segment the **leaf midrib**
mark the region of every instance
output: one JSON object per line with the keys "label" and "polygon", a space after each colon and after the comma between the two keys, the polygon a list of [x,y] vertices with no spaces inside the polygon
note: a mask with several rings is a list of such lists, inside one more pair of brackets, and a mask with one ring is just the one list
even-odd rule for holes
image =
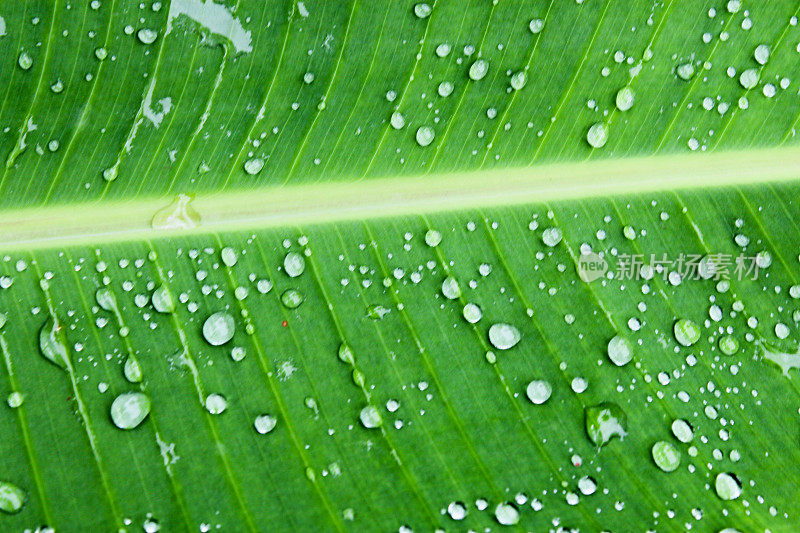
{"label": "leaf midrib", "polygon": [[434,177],[397,177],[365,181],[261,188],[203,195],[194,199],[192,204],[202,217],[202,223],[195,228],[179,230],[154,230],[151,225],[153,215],[170,203],[170,199],[161,197],[122,202],[97,202],[12,210],[0,213],[0,249],[38,249],[46,247],[155,238],[173,233],[191,234],[329,222],[478,207],[510,206],[533,202],[647,193],[662,190],[701,188],[796,180],[800,175],[800,147],[705,154],[684,154],[576,163],[559,163],[534,167],[447,174]]}

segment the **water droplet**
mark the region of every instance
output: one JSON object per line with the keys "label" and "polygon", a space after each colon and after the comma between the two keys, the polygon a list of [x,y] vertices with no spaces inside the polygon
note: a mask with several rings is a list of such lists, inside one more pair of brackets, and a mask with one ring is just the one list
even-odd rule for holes
{"label": "water droplet", "polygon": [[305,266],[305,261],[303,256],[296,252],[288,252],[285,257],[283,263],[286,274],[292,278],[300,276],[304,272]]}
{"label": "water droplet", "polygon": [[467,303],[464,307],[462,313],[465,319],[468,323],[474,324],[481,320],[482,316],[482,312],[481,308],[477,305],[473,303]]}
{"label": "water droplet", "polygon": [[544,404],[551,396],[552,392],[552,386],[547,380],[533,380],[527,385],[526,394],[529,400],[536,405]]}
{"label": "water droplet", "polygon": [[498,504],[495,510],[495,519],[502,525],[516,525],[519,521],[519,513],[516,507],[512,504],[508,502]]}
{"label": "water droplet", "polygon": [[143,377],[143,373],[139,364],[134,358],[128,357],[124,365],[123,370],[124,375],[127,380],[132,383],[138,383],[142,381]]}
{"label": "water droplet", "polygon": [[398,110],[392,113],[390,120],[390,123],[393,128],[397,130],[402,129],[405,125],[405,119],[403,115]]}
{"label": "water droplet", "polygon": [[140,425],[150,412],[151,402],[148,396],[141,392],[130,392],[121,394],[115,398],[112,404],[110,412],[113,423],[120,429],[133,429]]}
{"label": "water droplet", "polygon": [[227,408],[228,403],[226,399],[223,395],[216,393],[212,393],[207,396],[205,400],[205,407],[208,412],[213,415],[217,415],[223,413]]}
{"label": "water droplet", "polygon": [[43,356],[54,364],[64,369],[70,366],[68,356],[68,352],[60,325],[51,317],[45,323],[40,330],[39,335],[39,344],[40,350]]}
{"label": "water droplet", "polygon": [[489,66],[489,62],[484,59],[477,59],[470,67],[469,72],[469,76],[473,81],[478,81],[484,78],[488,72]]}
{"label": "water droplet", "polygon": [[591,495],[595,493],[597,488],[597,483],[592,477],[584,476],[579,479],[578,484],[578,488],[583,495]]}
{"label": "water droplet", "polygon": [[220,256],[222,261],[226,266],[231,267],[235,266],[238,260],[238,256],[236,252],[233,248],[229,247],[224,247],[220,252]]}
{"label": "water droplet", "polygon": [[727,335],[720,338],[719,342],[719,346],[720,350],[726,355],[733,355],[737,351],[739,346],[738,342],[734,336]]}
{"label": "water droplet", "polygon": [[495,323],[489,329],[488,336],[491,343],[494,347],[500,350],[508,350],[517,344],[521,339],[521,335],[518,329],[512,325],[504,323]]}
{"label": "water droplet", "polygon": [[361,410],[359,416],[361,422],[364,427],[368,429],[372,429],[380,427],[382,424],[382,418],[376,406],[368,405]]}
{"label": "water droplet", "polygon": [[367,309],[367,316],[374,320],[379,320],[383,318],[387,314],[392,310],[378,304],[372,304]]}
{"label": "water droplet", "polygon": [[162,285],[154,290],[151,299],[154,309],[160,313],[173,313],[176,307],[175,301],[169,289],[166,285]]}
{"label": "water droplet", "polygon": [[294,309],[298,307],[304,302],[305,296],[299,291],[295,289],[288,289],[282,293],[280,298],[282,303],[286,308],[290,309]]}
{"label": "water droplet", "polygon": [[153,230],[162,230],[187,229],[196,227],[200,222],[200,216],[191,205],[192,197],[184,194],[180,194],[167,206],[156,213],[153,218],[152,223]]}
{"label": "water droplet", "polygon": [[532,19],[529,24],[529,29],[533,34],[537,34],[541,32],[544,26],[544,20],[536,18],[538,19]]}
{"label": "water droplet", "polygon": [[608,137],[608,128],[606,124],[601,122],[599,122],[592,125],[589,129],[586,136],[587,142],[594,148],[601,148],[607,143]]}
{"label": "water droplet", "polygon": [[254,426],[256,430],[259,434],[265,434],[269,433],[276,427],[277,423],[277,418],[268,414],[264,414],[256,417],[254,422]]}
{"label": "water droplet", "polygon": [[561,229],[556,227],[552,227],[544,230],[542,235],[542,239],[545,245],[549,247],[553,247],[560,243],[563,237]]}
{"label": "water droplet", "polygon": [[238,362],[242,361],[246,356],[246,349],[240,346],[232,347],[231,354],[231,360]]}
{"label": "water droplet", "polygon": [[104,47],[100,47],[95,49],[95,55],[98,60],[103,61],[107,56],[107,51]]}
{"label": "water droplet", "polygon": [[635,98],[635,94],[631,88],[626,86],[619,90],[616,96],[616,105],[619,110],[623,112],[629,110],[632,106],[634,102]]}
{"label": "water droplet", "polygon": [[442,283],[442,292],[445,297],[452,300],[460,297],[462,293],[461,289],[456,279],[452,276],[448,276]]}
{"label": "water droplet", "polygon": [[439,231],[431,229],[426,232],[425,237],[425,241],[428,246],[432,247],[436,247],[441,243],[442,239],[441,233]]}
{"label": "water droplet", "polygon": [[14,391],[8,395],[7,401],[7,405],[11,408],[17,408],[21,406],[24,402],[24,395],[18,391]]}
{"label": "water droplet", "polygon": [[758,84],[760,76],[758,70],[754,68],[746,70],[742,72],[739,79],[740,85],[744,88],[748,90],[753,89]]}
{"label": "water droplet", "polygon": [[737,499],[741,494],[742,490],[741,485],[735,475],[727,473],[719,473],[715,480],[715,490],[718,496],[723,500],[729,501]]}
{"label": "water droplet", "polygon": [[345,343],[341,343],[338,350],[338,356],[341,361],[347,364],[352,365],[354,364],[354,355],[352,349]]}
{"label": "water droplet", "polygon": [[157,31],[151,29],[145,28],[141,28],[137,33],[137,39],[144,44],[151,44],[157,39],[158,35]]}
{"label": "water droplet", "polygon": [[204,337],[209,344],[216,346],[222,345],[230,341],[233,337],[235,329],[235,325],[233,317],[229,314],[225,312],[216,312],[207,318],[203,325],[202,332]]}
{"label": "water droplet", "polygon": [[451,49],[451,45],[448,43],[442,43],[437,46],[436,51],[436,55],[441,58],[445,57],[450,53]]}
{"label": "water droplet", "polygon": [[437,90],[438,94],[442,97],[448,97],[452,92],[454,87],[452,83],[448,81],[444,81],[439,84]]}
{"label": "water droplet", "polygon": [[695,71],[694,65],[690,62],[689,63],[685,63],[678,66],[676,70],[677,75],[682,79],[687,81],[691,79],[694,75]]}
{"label": "water droplet", "polygon": [[527,76],[523,71],[519,71],[514,73],[511,77],[510,84],[513,90],[521,90],[525,86],[527,82]]}
{"label": "water droplet", "polygon": [[244,169],[247,174],[251,175],[255,175],[259,173],[263,168],[265,163],[263,159],[259,158],[252,158],[245,161],[244,165]]}
{"label": "water droplet", "polygon": [[24,51],[19,54],[18,59],[18,64],[20,68],[24,70],[28,70],[32,67],[33,63],[33,59],[31,57],[27,52]]}
{"label": "water droplet", "polygon": [[103,309],[107,311],[114,312],[117,308],[117,304],[115,296],[111,290],[106,287],[102,287],[97,290],[95,295],[98,305]]}
{"label": "water droplet", "polygon": [[431,13],[432,9],[430,5],[426,3],[419,3],[414,6],[414,12],[417,17],[421,19],[427,18]]}
{"label": "water droplet", "polygon": [[625,414],[617,404],[610,402],[603,402],[593,406],[587,406],[585,409],[585,424],[587,434],[592,442],[599,447],[608,443],[613,438],[618,436],[621,440],[626,436],[627,418]]}
{"label": "water droplet", "polygon": [[672,422],[671,428],[673,435],[680,441],[684,443],[688,443],[692,440],[694,435],[693,430],[691,426],[686,420],[681,419],[677,419]]}
{"label": "water droplet", "polygon": [[627,364],[632,360],[633,354],[633,345],[631,341],[624,337],[618,335],[609,340],[607,353],[610,360],[617,366],[623,366]]}
{"label": "water droplet", "polygon": [[741,7],[741,1],[739,0],[729,0],[727,3],[727,8],[728,12],[733,14],[738,13]]}
{"label": "water droplet", "polygon": [[423,147],[430,145],[433,142],[435,135],[434,129],[429,126],[422,126],[417,129],[416,135],[416,140],[419,145]]}
{"label": "water droplet", "polygon": [[757,46],[754,52],[754,57],[757,62],[761,65],[765,65],[769,59],[770,55],[770,48],[767,44],[762,44]]}
{"label": "water droplet", "polygon": [[688,347],[699,341],[701,335],[701,331],[698,325],[689,319],[679,319],[674,326],[674,334],[677,341],[683,346]]}
{"label": "water droplet", "polygon": [[465,505],[461,502],[456,501],[449,504],[447,508],[447,512],[451,519],[458,521],[463,520],[467,514],[467,510]]}
{"label": "water droplet", "polygon": [[24,505],[27,499],[27,493],[19,487],[7,481],[0,481],[0,510],[6,513],[11,514],[19,512]]}
{"label": "water droplet", "polygon": [[161,529],[160,523],[153,518],[148,516],[143,523],[143,529],[145,533],[158,533]]}
{"label": "water droplet", "polygon": [[680,464],[681,457],[681,453],[675,446],[668,442],[664,441],[658,441],[653,446],[651,451],[653,459],[658,467],[665,472],[671,472],[677,469]]}

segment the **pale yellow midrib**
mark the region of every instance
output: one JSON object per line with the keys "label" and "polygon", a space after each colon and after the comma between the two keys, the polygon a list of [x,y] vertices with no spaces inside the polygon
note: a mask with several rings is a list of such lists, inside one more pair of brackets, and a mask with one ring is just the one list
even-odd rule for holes
{"label": "pale yellow midrib", "polygon": [[29,209],[14,209],[0,213],[0,249],[21,249],[50,248],[106,242],[155,238],[175,233],[190,234],[321,223],[480,207],[484,208],[580,198],[672,190],[795,180],[800,178],[800,147],[705,154],[684,154],[543,165],[529,168],[517,168],[413,177],[404,177],[244,190],[198,196],[192,204],[202,217],[202,223],[194,229],[174,231],[155,230],[150,226],[153,215],[171,202],[170,198],[146,198],[122,202],[98,202]]}

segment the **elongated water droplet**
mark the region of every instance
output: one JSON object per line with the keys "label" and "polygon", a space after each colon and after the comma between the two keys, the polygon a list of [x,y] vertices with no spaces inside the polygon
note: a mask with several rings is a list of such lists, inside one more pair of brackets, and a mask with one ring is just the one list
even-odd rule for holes
{"label": "elongated water droplet", "polygon": [[0,481],[0,510],[6,513],[11,514],[18,513],[23,507],[27,499],[27,494],[24,490],[12,483],[7,481]]}
{"label": "elongated water droplet", "polygon": [[741,494],[742,490],[741,485],[735,475],[728,473],[719,473],[715,480],[715,490],[718,496],[723,500],[729,501],[737,499]]}
{"label": "elongated water droplet", "polygon": [[517,344],[521,339],[521,335],[518,329],[512,325],[504,323],[495,323],[489,329],[488,336],[491,343],[494,347],[500,350],[508,350]]}
{"label": "elongated water droplet", "polygon": [[617,366],[623,366],[630,362],[633,356],[633,345],[631,341],[624,337],[618,335],[609,340],[607,353],[610,360]]}
{"label": "elongated water droplet", "polygon": [[587,132],[586,138],[589,145],[595,148],[601,148],[607,143],[608,137],[608,128],[606,124],[602,122],[599,122],[592,125]]}
{"label": "elongated water droplet", "polygon": [[489,62],[484,59],[477,59],[470,67],[469,72],[469,76],[472,80],[477,81],[483,79],[486,75],[488,71],[489,67]]}
{"label": "elongated water droplet", "polygon": [[256,430],[259,434],[265,434],[269,433],[276,427],[277,423],[277,418],[268,414],[264,414],[256,417],[254,422],[254,426]]}
{"label": "elongated water droplet", "polygon": [[209,413],[213,415],[217,415],[223,413],[227,408],[228,403],[226,399],[223,395],[216,393],[212,393],[207,396],[205,400],[205,405],[206,409]]}
{"label": "elongated water droplet", "polygon": [[218,312],[209,316],[204,323],[202,328],[203,336],[209,344],[216,346],[222,345],[230,341],[233,337],[235,330],[235,323],[232,316],[225,312]]}
{"label": "elongated water droplet", "polygon": [[686,420],[680,419],[675,419],[671,425],[671,429],[674,436],[680,441],[684,443],[688,443],[692,440],[694,435],[692,427]]}
{"label": "elongated water droplet", "polygon": [[698,325],[689,319],[679,319],[674,325],[674,334],[677,341],[683,346],[688,347],[699,341],[701,335],[701,331]]}
{"label": "elongated water droplet", "polygon": [[304,302],[305,296],[299,291],[295,289],[288,289],[282,293],[280,298],[282,303],[286,308],[290,309],[294,309],[298,307]]}
{"label": "elongated water droplet", "polygon": [[616,105],[619,110],[624,112],[630,109],[634,103],[635,95],[632,89],[626,86],[619,90],[616,96]]}
{"label": "elongated water droplet", "polygon": [[347,364],[352,365],[354,364],[354,355],[352,349],[345,343],[341,343],[338,350],[338,356],[341,361]]}
{"label": "elongated water droplet", "polygon": [[452,300],[461,297],[461,289],[457,281],[453,276],[449,276],[442,282],[442,292],[445,297]]}
{"label": "elongated water droplet", "polygon": [[512,504],[508,502],[498,504],[495,510],[495,519],[502,525],[516,525],[519,521],[519,513],[516,507]]}
{"label": "elongated water droplet", "polygon": [[143,378],[143,374],[140,366],[138,362],[133,357],[128,357],[125,362],[123,370],[124,375],[127,380],[132,383],[137,383],[141,382]]}
{"label": "elongated water droplet", "polygon": [[533,380],[526,386],[526,395],[531,402],[537,405],[543,404],[551,397],[552,391],[552,386],[547,380]]}
{"label": "elongated water droplet", "polygon": [[64,369],[69,366],[68,351],[63,336],[60,325],[51,317],[45,323],[40,330],[39,335],[39,345],[42,355],[52,363]]}
{"label": "elongated water droplet", "polygon": [[286,254],[283,263],[286,274],[291,277],[298,277],[304,272],[305,266],[305,261],[302,255],[296,252],[291,252]]}
{"label": "elongated water droplet", "polygon": [[653,446],[651,452],[654,461],[659,468],[665,472],[671,472],[677,469],[680,464],[681,454],[679,450],[673,445],[666,441],[658,441]]}
{"label": "elongated water droplet", "polygon": [[371,405],[368,405],[361,410],[359,416],[361,423],[365,428],[372,429],[380,427],[382,423],[382,419],[380,413],[376,407]]}
{"label": "elongated water droplet", "polygon": [[175,301],[169,289],[166,285],[162,285],[154,290],[151,300],[155,310],[160,313],[173,313],[176,307]]}
{"label": "elongated water droplet", "polygon": [[109,288],[105,287],[102,287],[97,290],[95,295],[97,303],[104,310],[113,312],[117,309],[117,305],[116,298]]}
{"label": "elongated water droplet", "polygon": [[127,430],[135,428],[140,425],[150,412],[151,402],[148,396],[141,392],[130,392],[121,394],[113,401],[110,412],[113,423],[119,428]]}
{"label": "elongated water droplet", "polygon": [[180,194],[167,206],[157,212],[154,216],[152,222],[153,229],[158,230],[190,229],[196,227],[200,222],[200,216],[197,212],[191,205],[192,197],[184,194]]}
{"label": "elongated water droplet", "polygon": [[585,424],[587,434],[592,442],[599,447],[601,447],[609,442],[612,438],[616,437],[623,439],[626,435],[627,421],[627,417],[620,407],[616,404],[612,402],[605,402],[595,405],[585,407]]}
{"label": "elongated water droplet", "polygon": [[754,52],[754,57],[757,62],[761,65],[765,65],[769,59],[770,55],[770,48],[767,44],[762,44],[757,46]]}

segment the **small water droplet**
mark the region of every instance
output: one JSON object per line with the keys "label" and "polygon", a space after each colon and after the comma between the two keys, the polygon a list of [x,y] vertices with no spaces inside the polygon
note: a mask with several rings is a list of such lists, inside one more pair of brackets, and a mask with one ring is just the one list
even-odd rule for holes
{"label": "small water droplet", "polygon": [[101,308],[107,311],[113,312],[117,309],[117,305],[116,298],[109,288],[105,287],[100,287],[96,292],[95,297],[98,304]]}
{"label": "small water droplet", "polygon": [[19,54],[18,59],[18,64],[20,68],[24,70],[28,70],[32,67],[33,63],[33,59],[31,57],[27,52],[24,51]]}
{"label": "small water droplet", "polygon": [[154,30],[146,28],[141,28],[137,33],[137,39],[144,44],[152,44],[156,40],[158,36],[158,32]]}
{"label": "small water droplet", "polygon": [[430,145],[433,141],[435,137],[435,133],[432,127],[428,126],[422,126],[417,129],[416,135],[416,140],[419,145],[423,147]]}
{"label": "small water droplet", "polygon": [[245,161],[244,165],[244,169],[247,174],[251,175],[255,175],[259,173],[263,168],[265,164],[264,160],[260,158],[252,158]]}
{"label": "small water droplet", "polygon": [[612,438],[616,437],[623,439],[626,435],[627,421],[627,417],[620,407],[616,404],[612,402],[602,402],[603,403],[585,407],[585,424],[587,434],[592,442],[599,447],[601,447],[609,442]]}
{"label": "small water droplet", "polygon": [[227,408],[228,403],[226,399],[223,395],[216,393],[212,393],[207,396],[205,400],[205,408],[210,414],[215,415],[222,414]]}
{"label": "small water droplet", "polygon": [[448,276],[442,283],[442,292],[445,297],[450,300],[457,299],[461,296],[462,292],[460,287],[456,279],[452,276]]}
{"label": "small water droplet", "polygon": [[468,323],[474,324],[481,320],[482,316],[482,312],[481,308],[477,305],[473,303],[467,303],[464,307],[462,311],[463,316]]}
{"label": "small water droplet", "polygon": [[467,514],[467,510],[465,505],[461,502],[456,501],[450,503],[447,508],[447,512],[451,519],[458,521],[463,520]]}
{"label": "small water droplet", "polygon": [[341,343],[338,350],[338,356],[341,361],[347,364],[352,365],[354,364],[354,355],[352,349],[345,343]]}
{"label": "small water droplet", "polygon": [[674,326],[674,334],[677,341],[683,346],[688,347],[699,341],[701,335],[701,331],[698,325],[689,319],[679,319]]}
{"label": "small water droplet", "polygon": [[265,434],[269,433],[276,427],[277,423],[277,418],[268,414],[264,414],[257,416],[254,422],[254,426],[256,430],[259,434]]}
{"label": "small water droplet", "polygon": [[589,145],[595,148],[601,148],[607,143],[608,137],[608,128],[606,124],[602,122],[599,122],[592,125],[587,132],[586,138]]}
{"label": "small water droplet", "polygon": [[687,81],[691,79],[694,75],[695,69],[694,65],[690,62],[679,65],[676,69],[676,74],[683,80]]}
{"label": "small water droplet", "polygon": [[392,310],[378,304],[372,304],[367,309],[367,316],[374,320],[379,320],[383,318],[387,314]]}
{"label": "small water droplet", "polygon": [[527,82],[527,77],[524,71],[519,71],[514,73],[511,77],[510,82],[512,89],[517,90],[521,90],[525,86]]}
{"label": "small water droplet", "polygon": [[635,98],[635,93],[631,88],[626,86],[619,90],[616,96],[616,105],[619,110],[623,112],[629,110],[632,106],[634,102]]}
{"label": "small water droplet", "polygon": [[238,256],[236,252],[233,248],[229,247],[224,247],[220,252],[220,256],[222,261],[226,266],[231,267],[235,266],[238,260]]}
{"label": "small water droplet", "polygon": [[64,369],[70,366],[67,347],[61,330],[61,326],[51,317],[45,323],[40,330],[39,335],[39,344],[40,350],[43,356],[54,364]]}
{"label": "small water droplet", "polygon": [[402,129],[405,125],[405,119],[403,115],[398,110],[392,113],[390,120],[390,123],[393,128],[397,130]]}
{"label": "small water droplet", "polygon": [[380,413],[376,407],[371,405],[368,405],[361,410],[359,416],[361,422],[364,427],[368,429],[372,429],[380,427],[382,424],[382,419]]}
{"label": "small water droplet", "polygon": [[0,510],[6,513],[11,514],[18,513],[23,507],[27,499],[27,494],[24,490],[12,483],[7,481],[0,481]]}
{"label": "small water droplet", "polygon": [[18,391],[14,391],[8,395],[7,404],[11,409],[21,407],[24,402],[24,395]]}
{"label": "small water droplet", "polygon": [[426,3],[419,3],[414,6],[414,12],[417,17],[421,19],[427,18],[431,13],[432,9],[430,5]]}
{"label": "small water droplet", "polygon": [[280,298],[282,303],[286,308],[290,309],[294,309],[298,307],[304,302],[305,296],[299,291],[295,289],[288,289],[282,293]]}
{"label": "small water droplet", "polygon": [[142,381],[143,377],[143,373],[139,364],[134,358],[128,357],[124,365],[123,372],[125,377],[129,382],[134,383],[138,383]]}
{"label": "small water droplet", "polygon": [[169,289],[165,284],[155,289],[152,295],[151,300],[154,308],[158,313],[173,313],[176,307],[175,301]]}
{"label": "small water droplet", "polygon": [[552,395],[552,386],[547,380],[533,380],[526,386],[526,395],[531,402],[537,405],[545,403]]}

